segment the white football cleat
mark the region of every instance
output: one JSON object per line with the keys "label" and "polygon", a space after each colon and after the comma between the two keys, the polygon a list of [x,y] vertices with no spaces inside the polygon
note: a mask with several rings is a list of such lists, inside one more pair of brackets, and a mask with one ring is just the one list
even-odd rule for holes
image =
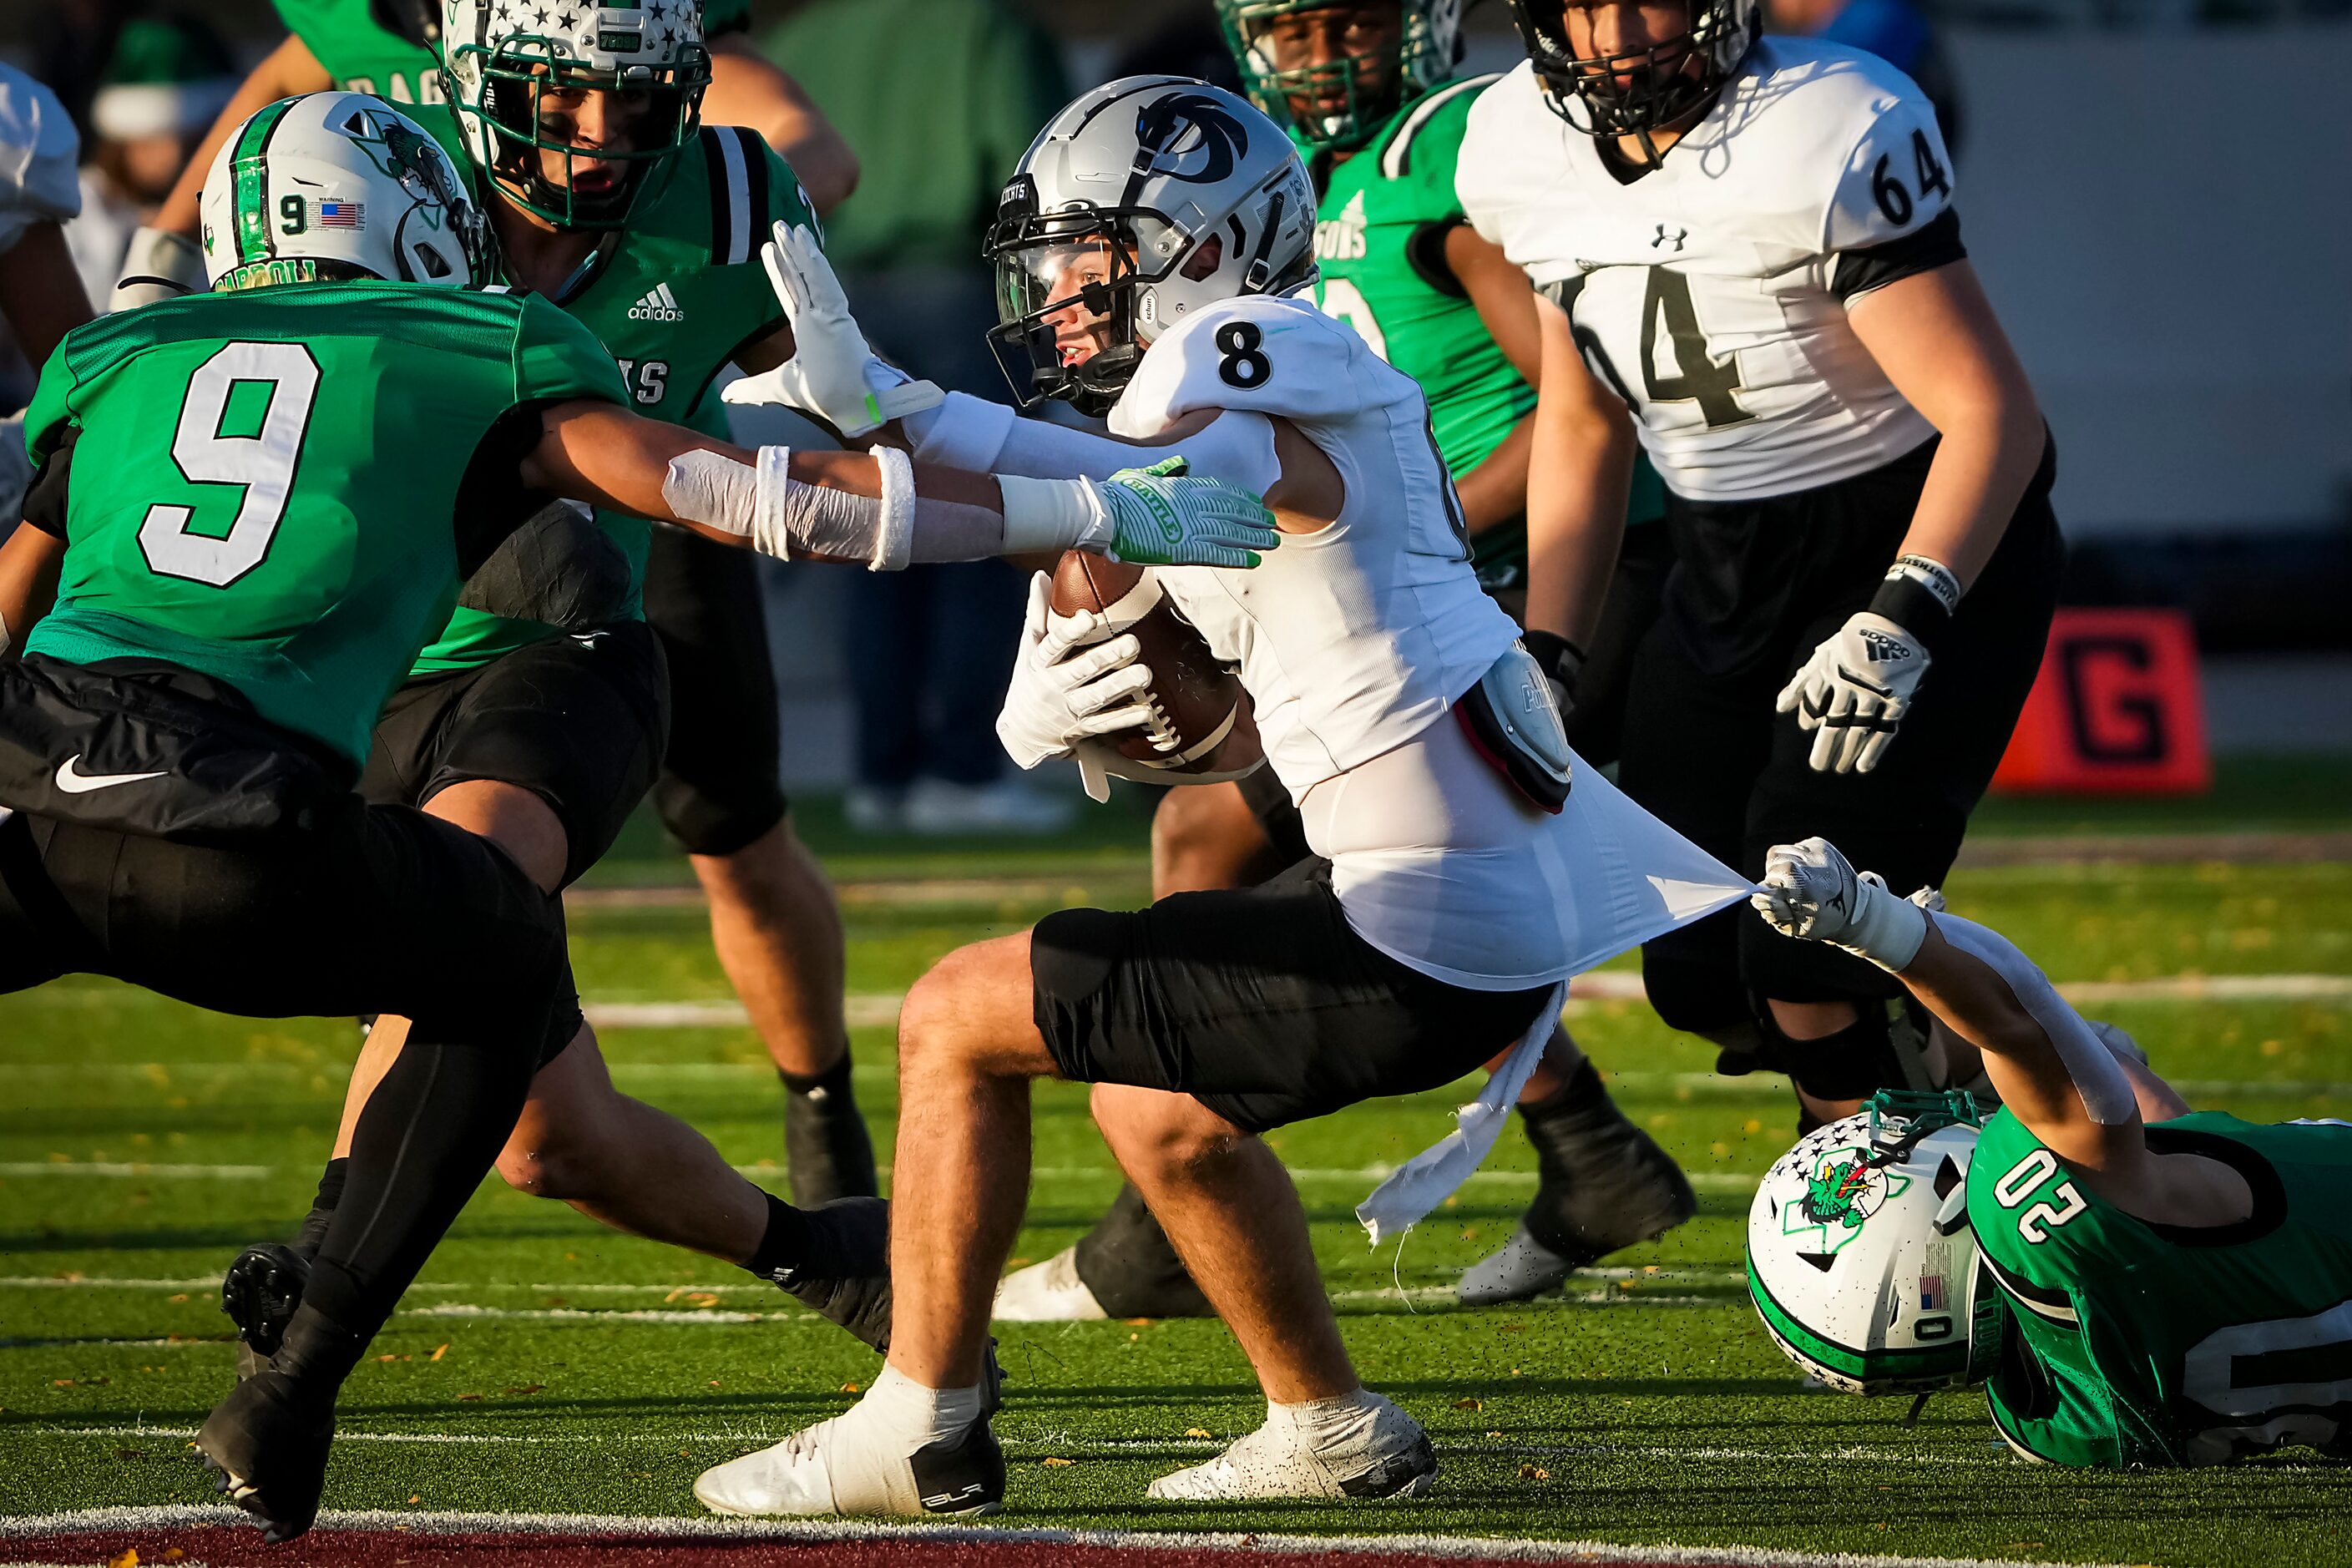
{"label": "white football cleat", "polygon": [[1560,1287],[1574,1270],[1573,1261],[1546,1247],[1521,1222],[1505,1246],[1465,1270],[1458,1289],[1458,1300],[1465,1306],[1497,1304],[1525,1300]]}
{"label": "white football cleat", "polygon": [[909,1451],[909,1439],[892,1434],[884,1416],[863,1402],[843,1415],[798,1431],[772,1447],[705,1470],[694,1484],[695,1496],[711,1511],[721,1514],[822,1516],[882,1514],[917,1516],[990,1514],[1002,1505],[1005,1477],[1003,1458],[984,1415],[957,1436]]}
{"label": "white football cleat", "polygon": [[1265,1425],[1239,1439],[1209,1463],[1159,1478],[1149,1485],[1147,1496],[1159,1500],[1222,1501],[1286,1498],[1374,1499],[1419,1496],[1433,1486],[1439,1465],[1424,1430],[1408,1415],[1381,1396],[1368,1395],[1360,1420],[1342,1436],[1317,1443],[1304,1426],[1272,1411]]}
{"label": "white football cleat", "polygon": [[1109,1315],[1077,1273],[1075,1247],[1066,1249],[1044,1262],[1018,1270],[1001,1280],[994,1297],[992,1317],[999,1321],[1032,1322],[1101,1321]]}

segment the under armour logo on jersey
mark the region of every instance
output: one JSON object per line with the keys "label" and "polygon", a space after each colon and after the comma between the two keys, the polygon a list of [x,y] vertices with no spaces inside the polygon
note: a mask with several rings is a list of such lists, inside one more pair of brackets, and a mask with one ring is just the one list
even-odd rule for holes
{"label": "under armour logo on jersey", "polygon": [[678,305],[666,281],[657,286],[630,307],[626,314],[632,320],[667,321],[684,321],[687,314]]}
{"label": "under armour logo on jersey", "polygon": [[1653,242],[1653,248],[1664,248],[1669,247],[1677,253],[1683,250],[1689,232],[1685,227],[1670,227],[1662,222],[1656,225],[1655,236]]}
{"label": "under armour logo on jersey", "polygon": [[1914,656],[1912,648],[1905,640],[1875,630],[1864,628],[1858,632],[1872,663],[1909,661]]}

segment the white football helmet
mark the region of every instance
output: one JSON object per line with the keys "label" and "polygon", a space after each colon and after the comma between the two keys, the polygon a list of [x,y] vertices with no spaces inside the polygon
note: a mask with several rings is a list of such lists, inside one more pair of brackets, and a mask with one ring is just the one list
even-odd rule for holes
{"label": "white football helmet", "polygon": [[1864,1112],[1823,1126],[1804,1137],[1768,1172],[1750,1206],[1747,1251],[1748,1292],[1770,1336],[1796,1364],[1837,1389],[1858,1394],[1920,1393],[1981,1383],[1991,1372],[2006,1323],[1997,1288],[1981,1264],[1966,1207],[1966,1173],[1979,1134],[1980,1119],[1969,1095],[1887,1091],[1874,1097]]}
{"label": "white football helmet", "polygon": [[208,172],[200,200],[202,245],[207,279],[215,290],[358,277],[467,289],[489,281],[491,241],[453,162],[430,133],[383,100],[365,94],[328,90],[280,100],[255,112],[222,144]]}
{"label": "white football helmet", "polygon": [[[603,4],[556,5],[527,0],[443,0],[441,36],[446,96],[460,124],[466,154],[512,201],[562,228],[618,227],[663,163],[694,139],[712,65],[702,34],[700,0],[608,0]],[[541,132],[543,100],[551,91],[606,91],[625,98],[633,110],[635,133],[631,145],[600,147],[592,154]],[[627,174],[607,190],[575,190],[573,163],[588,158],[622,163]],[[547,177],[543,153],[562,155],[563,179]]]}
{"label": "white football helmet", "polygon": [[[1238,95],[1190,78],[1140,75],[1092,89],[1065,108],[1034,141],[1004,190],[983,253],[998,268],[1000,325],[988,335],[1024,407],[1060,396],[1092,413],[1104,413],[1128,383],[1144,349],[1192,311],[1240,295],[1289,293],[1313,281],[1316,200],[1305,168],[1286,132]],[[1067,355],[1052,316],[1068,321],[1075,311],[1095,319],[1105,346],[1081,362]]]}

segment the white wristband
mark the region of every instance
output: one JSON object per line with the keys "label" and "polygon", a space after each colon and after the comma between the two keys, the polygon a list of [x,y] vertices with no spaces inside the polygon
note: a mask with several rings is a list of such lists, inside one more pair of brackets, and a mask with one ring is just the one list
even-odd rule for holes
{"label": "white wristband", "polygon": [[908,564],[913,538],[917,496],[911,460],[905,452],[883,445],[871,448],[880,480],[882,514],[868,564],[869,571],[899,571]]}
{"label": "white wristband", "polygon": [[1858,879],[1855,916],[1832,942],[1892,973],[1899,973],[1912,963],[1925,941],[1928,927],[1927,911],[1895,894],[1873,873]]}
{"label": "white wristband", "polygon": [[1092,481],[1081,479],[1044,479],[1000,474],[997,479],[1003,500],[1004,554],[1063,551],[1083,545],[1107,546],[1113,532],[1110,520]]}

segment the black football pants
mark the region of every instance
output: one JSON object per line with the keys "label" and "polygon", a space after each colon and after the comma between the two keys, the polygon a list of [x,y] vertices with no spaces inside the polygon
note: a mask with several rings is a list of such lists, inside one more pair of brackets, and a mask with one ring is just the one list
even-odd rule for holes
{"label": "black football pants", "polygon": [[400,1015],[415,1020],[410,1038],[358,1122],[344,1199],[325,1238],[306,1300],[348,1331],[373,1336],[489,1167],[516,1121],[561,999],[572,989],[560,907],[485,840],[407,807],[366,806],[352,795],[324,811],[319,827],[296,838],[248,849],[202,847],[0,812],[0,993],[22,990],[73,972],[106,974],[210,1010],[251,1016]]}

